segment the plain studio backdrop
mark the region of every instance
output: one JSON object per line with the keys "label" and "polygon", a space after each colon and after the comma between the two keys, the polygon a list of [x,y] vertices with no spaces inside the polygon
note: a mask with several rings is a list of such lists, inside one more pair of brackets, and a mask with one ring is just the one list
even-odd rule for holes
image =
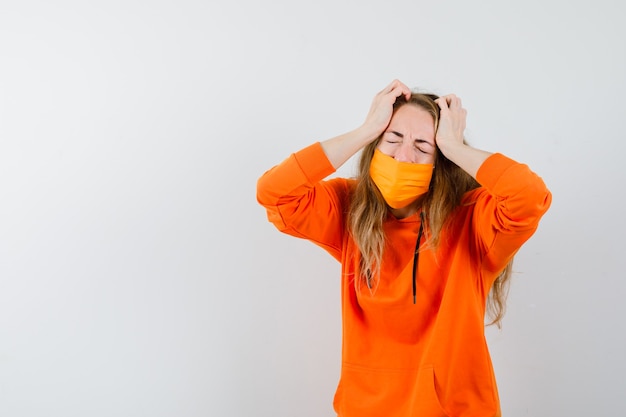
{"label": "plain studio backdrop", "polygon": [[[374,95],[395,78],[419,89],[459,95],[468,111],[467,139],[476,147],[505,154],[528,165],[545,179],[555,199],[534,237],[519,251],[503,329],[486,328],[505,417],[626,416],[626,366],[624,226],[626,54],[623,4],[618,1],[321,1],[14,1],[0,1],[0,415],[4,417],[195,416],[333,416],[332,399],[339,377],[341,340],[338,263],[314,244],[284,235],[273,228],[255,197],[257,177],[297,149],[357,127],[364,119]],[[346,176],[354,175],[354,158],[337,173]]]}

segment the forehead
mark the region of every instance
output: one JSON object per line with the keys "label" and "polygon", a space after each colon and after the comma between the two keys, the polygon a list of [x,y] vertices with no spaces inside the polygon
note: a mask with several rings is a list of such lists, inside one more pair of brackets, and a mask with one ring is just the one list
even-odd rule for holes
{"label": "forehead", "polygon": [[430,134],[434,135],[435,128],[434,124],[434,120],[431,114],[422,108],[415,105],[406,104],[396,110],[389,124],[389,129],[401,129],[409,133],[415,133]]}

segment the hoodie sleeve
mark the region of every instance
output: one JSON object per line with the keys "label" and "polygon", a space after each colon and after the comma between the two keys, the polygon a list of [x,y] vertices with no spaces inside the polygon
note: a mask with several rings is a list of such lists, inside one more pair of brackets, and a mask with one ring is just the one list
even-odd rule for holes
{"label": "hoodie sleeve", "polygon": [[257,182],[257,200],[267,211],[268,220],[280,231],[293,236],[310,240],[325,249],[336,259],[340,261],[344,224],[344,206],[347,201],[347,181],[343,179],[321,181],[336,171],[326,156],[319,142],[292,154],[286,159],[263,174]]}
{"label": "hoodie sleeve", "polygon": [[473,225],[479,249],[483,256],[482,260],[483,268],[494,273],[501,271],[517,251],[533,234],[537,228],[540,220],[551,204],[552,195],[540,177],[523,164],[518,163],[503,155],[497,153],[490,156],[478,170],[477,179],[481,186],[474,198],[475,205],[473,221]]}

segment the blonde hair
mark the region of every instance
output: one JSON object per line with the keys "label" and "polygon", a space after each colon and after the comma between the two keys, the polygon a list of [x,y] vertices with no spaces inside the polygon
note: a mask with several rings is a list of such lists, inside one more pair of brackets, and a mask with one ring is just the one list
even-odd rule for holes
{"label": "blonde hair", "polygon": [[[363,147],[358,165],[357,184],[353,193],[348,213],[348,227],[360,253],[358,278],[356,284],[358,289],[364,282],[372,292],[378,282],[385,243],[383,224],[388,214],[387,204],[370,177],[369,170],[374,152],[382,137]],[[460,204],[465,193],[480,186],[475,179],[447,158],[436,148],[433,176],[429,190],[422,200],[422,206],[426,215],[426,222],[429,233],[428,244],[433,249],[438,246],[441,232],[452,218],[451,214]],[[499,327],[504,315],[512,264],[512,260],[498,277],[492,286],[487,303],[487,311],[491,321],[488,325],[495,324]],[[403,105],[414,105],[428,112],[433,118],[436,128],[439,120],[439,106],[435,101],[439,96],[423,93],[413,93],[409,100],[399,97],[394,106],[394,112]]]}

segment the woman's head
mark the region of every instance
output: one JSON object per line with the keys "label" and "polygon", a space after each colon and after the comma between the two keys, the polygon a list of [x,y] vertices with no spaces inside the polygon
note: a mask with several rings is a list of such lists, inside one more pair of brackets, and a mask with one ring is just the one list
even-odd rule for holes
{"label": "woman's head", "polygon": [[376,148],[384,154],[389,156],[400,162],[408,163],[433,164],[436,151],[435,135],[439,117],[439,107],[433,100],[434,96],[430,97],[422,94],[413,94],[408,101],[403,98],[399,99],[394,106],[393,114],[389,124],[375,144]]}
{"label": "woman's head", "polygon": [[370,177],[395,216],[401,218],[412,214],[415,210],[414,204],[419,198],[427,193],[432,177],[436,151],[435,135],[436,131],[436,120],[438,120],[437,105],[428,98],[422,95],[415,95],[407,101],[404,99],[395,106],[390,122],[373,146],[375,146],[374,154],[369,164],[370,168]]}
{"label": "woman's head", "polygon": [[[391,121],[381,136],[366,146],[362,151],[357,174],[359,187],[364,192],[356,199],[362,199],[364,194],[370,195],[369,200],[375,200],[385,205],[385,201],[370,175],[372,160],[377,149],[384,154],[392,157],[397,161],[406,163],[433,164],[432,177],[427,192],[404,209],[391,211],[396,215],[406,216],[416,212],[420,206],[429,213],[431,225],[438,231],[452,209],[458,205],[463,194],[470,189],[474,188],[478,185],[472,177],[445,157],[437,148],[435,138],[441,110],[436,102],[437,95],[425,93],[413,93],[408,100],[400,96],[396,101]],[[438,233],[434,236],[436,242]]]}

